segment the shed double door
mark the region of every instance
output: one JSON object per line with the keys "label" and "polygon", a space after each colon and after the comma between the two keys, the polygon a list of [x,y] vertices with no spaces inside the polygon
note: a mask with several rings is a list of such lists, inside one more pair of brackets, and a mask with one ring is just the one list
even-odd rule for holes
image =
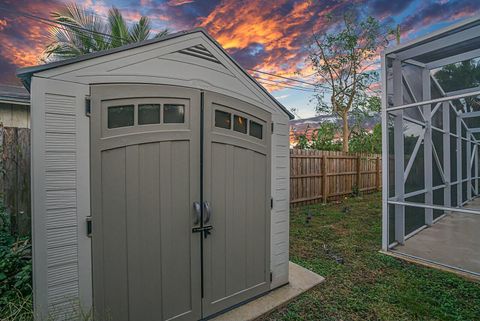
{"label": "shed double door", "polygon": [[270,136],[270,115],[259,108],[222,95],[190,89],[166,86],[119,84],[118,85],[92,85],[91,130],[91,201],[92,225],[93,298],[96,320],[134,321],[165,320],[199,320],[213,315],[269,290],[270,224]]}

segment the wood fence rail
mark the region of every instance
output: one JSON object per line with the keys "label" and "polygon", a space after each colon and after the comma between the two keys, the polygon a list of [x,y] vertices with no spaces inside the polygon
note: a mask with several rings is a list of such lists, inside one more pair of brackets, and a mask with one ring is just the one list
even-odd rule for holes
{"label": "wood fence rail", "polygon": [[376,154],[356,153],[349,153],[333,151],[325,151],[292,149],[290,152],[290,202],[291,206],[297,206],[337,200],[342,197],[354,194],[371,192],[376,191],[381,189],[381,156]]}
{"label": "wood fence rail", "polygon": [[30,234],[31,228],[30,177],[30,128],[3,127],[0,122],[0,203],[5,207],[6,213],[9,217],[11,221],[11,234],[16,235],[25,236]]}

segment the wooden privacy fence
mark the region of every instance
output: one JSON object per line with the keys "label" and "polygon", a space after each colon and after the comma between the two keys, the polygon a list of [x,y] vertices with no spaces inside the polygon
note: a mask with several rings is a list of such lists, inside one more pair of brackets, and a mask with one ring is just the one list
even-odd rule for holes
{"label": "wooden privacy fence", "polygon": [[373,192],[381,189],[381,159],[380,155],[359,153],[349,153],[333,151],[325,151],[292,149],[290,152],[290,202],[291,206],[305,205],[336,200],[344,196],[353,195],[359,193]]}
{"label": "wooden privacy fence", "polygon": [[30,194],[30,128],[3,127],[0,123],[0,205],[4,206],[7,214],[10,218],[11,222],[11,234],[24,236],[30,234],[31,215]]}

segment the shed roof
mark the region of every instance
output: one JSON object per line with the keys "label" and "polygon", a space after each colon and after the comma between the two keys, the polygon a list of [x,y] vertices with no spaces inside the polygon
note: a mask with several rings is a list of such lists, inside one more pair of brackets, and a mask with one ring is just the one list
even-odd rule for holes
{"label": "shed roof", "polygon": [[195,28],[188,31],[183,31],[163,36],[155,39],[151,39],[114,48],[96,52],[69,59],[36,66],[22,68],[17,71],[17,75],[22,81],[25,87],[30,91],[31,77],[36,73],[88,60],[119,52],[157,43],[171,39],[198,32],[202,33],[224,53],[245,75],[263,91],[267,94],[270,99],[288,115],[290,119],[294,119],[294,115],[282,104],[277,100],[259,83],[237,62],[225,50],[204,28]]}
{"label": "shed roof", "polygon": [[11,85],[0,84],[0,101],[3,102],[8,102],[20,104],[25,105],[30,103],[30,95],[29,93],[24,87]]}

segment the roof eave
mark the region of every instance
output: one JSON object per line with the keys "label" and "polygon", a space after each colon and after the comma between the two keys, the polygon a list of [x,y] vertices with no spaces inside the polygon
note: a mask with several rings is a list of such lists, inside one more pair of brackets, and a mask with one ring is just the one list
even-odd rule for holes
{"label": "roof eave", "polygon": [[0,96],[0,103],[9,103],[25,105],[30,105],[30,99],[23,98],[9,97],[4,96]]}

